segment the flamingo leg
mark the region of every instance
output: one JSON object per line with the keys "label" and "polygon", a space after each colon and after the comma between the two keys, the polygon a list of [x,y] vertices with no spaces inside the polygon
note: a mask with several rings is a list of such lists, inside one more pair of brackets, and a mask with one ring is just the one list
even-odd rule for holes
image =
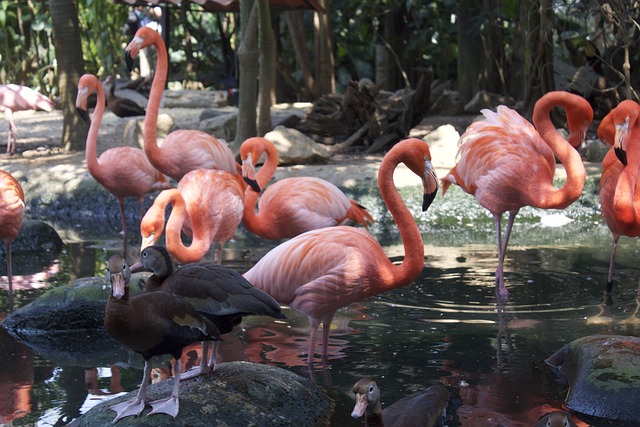
{"label": "flamingo leg", "polygon": [[13,119],[12,111],[9,109],[5,109],[5,116],[9,122],[9,128],[7,142],[7,154],[14,154],[16,149],[17,135],[17,128]]}
{"label": "flamingo leg", "polygon": [[615,258],[617,247],[618,240],[620,236],[616,234],[613,234],[613,240],[610,261],[606,286],[605,291],[605,295],[609,295],[612,291],[613,282],[615,267]]}
{"label": "flamingo leg", "polygon": [[504,285],[503,272],[503,261],[504,259],[503,254],[502,237],[501,222],[502,214],[493,214],[496,230],[496,241],[498,257],[498,265],[495,273],[496,285],[498,291],[503,288],[507,289]]}
{"label": "flamingo leg", "polygon": [[323,322],[323,330],[322,353],[322,360],[324,365],[328,365],[328,343],[330,331],[331,319],[327,320],[325,319]]}
{"label": "flamingo leg", "polygon": [[121,216],[121,223],[123,235],[123,239],[126,244],[127,231],[126,233],[125,205],[125,202],[124,198],[118,198],[118,202]]}
{"label": "flamingo leg", "polygon": [[214,252],[214,263],[221,265],[222,265],[222,261],[223,243],[219,242],[213,242]]}
{"label": "flamingo leg", "polygon": [[116,417],[112,423],[115,423],[121,419],[129,416],[138,415],[143,411],[146,403],[146,392],[150,379],[152,368],[152,364],[151,360],[145,360],[143,379],[139,390],[135,398],[109,407],[109,408],[117,413]]}
{"label": "flamingo leg", "polygon": [[310,341],[307,359],[307,364],[312,365],[315,352],[316,338],[319,326],[320,321],[315,319],[311,319],[310,322],[311,323],[310,328]]}
{"label": "flamingo leg", "polygon": [[179,391],[180,381],[181,363],[180,358],[176,358],[174,364],[174,381],[172,393],[168,398],[156,400],[148,403],[152,406],[152,411],[149,412],[148,416],[160,413],[163,413],[172,416],[174,419],[177,415],[179,410]]}
{"label": "flamingo leg", "polygon": [[498,236],[498,253],[499,251],[498,269],[496,272],[497,292],[500,298],[508,298],[508,291],[504,282],[504,262],[506,255],[510,234],[517,214],[519,210],[514,210],[509,212],[509,216],[504,238],[504,242],[501,242],[500,235],[500,219],[496,220],[496,225]]}
{"label": "flamingo leg", "polygon": [[13,297],[12,273],[11,241],[5,241],[5,245],[7,254],[7,279],[8,283],[9,303],[9,311],[12,312],[14,302]]}

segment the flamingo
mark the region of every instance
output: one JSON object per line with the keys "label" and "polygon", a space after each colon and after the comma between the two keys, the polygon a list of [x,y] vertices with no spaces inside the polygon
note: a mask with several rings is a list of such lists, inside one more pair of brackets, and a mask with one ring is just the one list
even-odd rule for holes
{"label": "flamingo", "polygon": [[[141,251],[159,240],[165,227],[165,208],[170,203],[174,206],[166,225],[166,246],[173,257],[180,263],[199,262],[206,254],[213,243],[216,248],[213,261],[222,264],[222,248],[224,243],[233,237],[242,219],[243,205],[243,189],[237,177],[223,171],[208,169],[199,169],[187,173],[180,181],[176,189],[165,190],[158,195],[152,206],[142,219],[140,228],[142,237]],[[183,228],[192,236],[192,242],[188,247],[183,244],[180,233]]]}
{"label": "flamingo", "polygon": [[54,105],[49,98],[30,88],[25,86],[13,84],[4,84],[0,86],[0,111],[4,112],[5,116],[9,122],[9,128],[7,140],[7,154],[14,154],[16,149],[17,133],[17,128],[13,119],[13,112],[17,111],[36,110],[43,110],[47,112],[53,111]]}
{"label": "flamingo", "polygon": [[142,149],[134,147],[114,147],[103,152],[97,159],[97,138],[105,107],[105,98],[103,88],[97,77],[91,74],[84,74],[78,82],[78,92],[76,100],[76,108],[86,116],[87,102],[88,97],[95,91],[97,95],[97,101],[92,122],[87,136],[85,156],[88,169],[92,177],[117,199],[120,211],[125,245],[127,240],[126,225],[124,206],[126,197],[134,197],[138,200],[140,218],[142,218],[144,197],[145,194],[170,188],[170,184],[164,175],[152,166]]}
{"label": "flamingo", "polygon": [[25,209],[24,197],[24,193],[20,184],[12,175],[0,169],[0,239],[4,240],[7,256],[7,276],[9,296],[9,303],[10,311],[13,307],[12,265],[11,246],[13,241],[22,229]]}
{"label": "flamingo", "polygon": [[[345,224],[349,222],[361,223],[366,229],[374,220],[365,208],[349,198],[333,184],[323,179],[312,177],[293,177],[280,180],[268,187],[263,193],[259,202],[259,213],[254,212],[260,189],[264,189],[276,170],[278,162],[278,153],[272,142],[260,137],[255,137],[245,140],[240,148],[243,176],[250,185],[245,188],[243,223],[248,230],[261,237],[273,240],[293,237],[304,232],[314,229]],[[267,153],[265,163],[256,174],[254,168],[263,153]]]}
{"label": "flamingo", "polygon": [[161,100],[167,76],[168,64],[166,47],[158,32],[148,27],[142,27],[136,33],[133,39],[126,48],[127,63],[130,63],[140,50],[152,45],[156,47],[156,69],[152,83],[144,121],[144,149],[150,161],[155,167],[166,175],[178,181],[189,171],[197,169],[219,169],[239,176],[239,166],[235,160],[233,153],[227,144],[204,132],[196,130],[175,130],[165,137],[161,147],[157,145],[156,137],[157,133],[156,125]]}
{"label": "flamingo", "polygon": [[610,295],[613,283],[617,245],[620,236],[636,237],[640,236],[640,216],[637,212],[640,208],[640,202],[636,200],[640,195],[636,188],[639,183],[639,173],[640,161],[637,157],[635,139],[639,136],[640,116],[640,105],[633,101],[627,100],[621,103],[604,117],[598,128],[598,136],[604,142],[612,146],[605,156],[602,162],[602,174],[599,186],[599,191],[602,213],[613,238],[605,295]]}
{"label": "flamingo", "polygon": [[[593,118],[593,112],[588,102],[581,97],[567,92],[556,91],[545,94],[534,106],[533,121],[535,128],[515,111],[505,106],[499,106],[496,112],[482,110],[484,119],[470,125],[460,139],[459,158],[458,162],[443,179],[443,195],[451,184],[459,185],[464,191],[474,196],[482,206],[491,212],[495,223],[498,255],[498,266],[496,272],[496,290],[499,298],[506,299],[509,294],[504,282],[503,266],[509,238],[516,215],[522,206],[532,206],[545,209],[564,209],[581,195],[586,177],[586,172],[579,153],[574,149],[580,146],[584,140],[587,129]],[[565,108],[570,133],[568,140],[563,139],[553,125],[549,115],[554,106]],[[556,189],[553,185],[555,166],[554,152],[566,168],[567,180],[562,188]],[[504,212],[509,212],[509,220],[502,240],[501,219]]]}
{"label": "flamingo", "polygon": [[412,138],[397,143],[384,157],[379,170],[378,182],[381,195],[398,226],[404,244],[405,260],[400,264],[393,264],[385,254],[379,242],[364,229],[345,226],[338,226],[312,230],[299,235],[279,245],[270,251],[244,275],[253,286],[267,292],[281,304],[285,304],[307,316],[310,322],[310,336],[307,363],[312,365],[319,324],[323,323],[322,356],[326,363],[330,325],[336,310],[349,304],[377,294],[410,284],[424,268],[424,249],[420,231],[393,182],[393,172],[398,164],[403,163],[414,173],[421,178],[424,189],[423,211],[429,207],[437,192],[437,179],[432,165],[430,152],[426,143],[418,139]]}

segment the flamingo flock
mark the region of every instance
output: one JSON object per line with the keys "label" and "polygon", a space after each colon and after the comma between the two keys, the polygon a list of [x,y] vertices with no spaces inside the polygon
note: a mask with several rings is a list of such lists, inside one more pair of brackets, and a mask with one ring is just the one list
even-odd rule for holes
{"label": "flamingo flock", "polygon": [[[139,207],[142,265],[154,273],[147,291],[140,296],[129,296],[130,266],[121,254],[109,259],[107,276],[113,286],[105,314],[105,328],[112,337],[145,357],[144,379],[135,399],[113,406],[117,419],[139,415],[147,403],[153,405],[153,412],[177,416],[182,348],[193,342],[203,341],[203,358],[211,341],[215,345],[209,362],[187,378],[215,369],[215,349],[222,333],[230,332],[249,313],[284,319],[280,304],[307,316],[310,325],[305,362],[312,367],[317,354],[326,366],[332,319],[339,308],[414,282],[425,266],[424,244],[419,226],[393,183],[393,171],[402,163],[421,180],[423,191],[422,211],[427,210],[436,197],[438,182],[428,144],[414,137],[397,142],[382,158],[377,181],[381,198],[393,218],[403,242],[404,259],[399,263],[392,262],[368,228],[375,220],[365,207],[348,197],[331,182],[311,177],[286,178],[270,183],[278,167],[278,152],[273,143],[259,136],[242,142],[238,161],[227,144],[202,131],[174,130],[159,147],[156,138],[156,124],[168,68],[166,46],[155,30],[143,26],[124,50],[129,62],[144,48],[156,49],[156,67],[144,120],[144,148],[120,147],[107,149],[98,157],[97,138],[105,107],[105,92],[97,77],[87,74],[79,79],[76,107],[86,115],[88,96],[97,93],[97,102],[86,142],[86,163],[91,176],[116,198],[120,209],[125,247],[127,240],[124,206],[125,197],[135,197]],[[474,197],[493,217],[496,233],[497,261],[495,289],[497,301],[505,302],[509,296],[505,275],[507,249],[516,216],[524,205],[546,209],[565,209],[581,196],[587,175],[578,149],[593,120],[593,109],[583,97],[558,90],[545,94],[535,105],[532,123],[507,106],[482,111],[483,119],[472,123],[461,137],[457,163],[441,180],[443,196],[452,183]],[[605,117],[598,128],[599,139],[611,146],[603,161],[599,192],[604,219],[613,237],[606,293],[611,293],[617,244],[620,236],[640,237],[640,201],[636,204],[640,165],[635,141],[640,134],[640,104],[624,100]],[[6,247],[10,304],[13,308],[11,245],[20,232],[25,211],[24,194],[19,182],[7,172],[0,171],[0,236]],[[223,266],[223,244],[233,239],[240,226],[264,240],[283,240],[242,275]],[[175,384],[169,399],[147,402],[146,391],[151,369],[151,356],[169,354],[176,360]],[[383,417],[376,383],[367,378],[354,386],[354,392],[361,401],[353,412],[373,420]],[[549,113],[555,106],[565,110],[570,135],[564,139],[553,124]],[[563,164],[568,176],[562,188],[554,187],[556,157]],[[16,133],[10,112],[21,107],[2,107],[11,123],[7,151],[14,152]],[[52,105],[39,97],[31,108],[50,109]],[[143,200],[150,193],[155,200],[145,213]],[[10,84],[0,88],[0,100],[6,99]],[[201,262],[212,249],[214,263]],[[503,213],[509,213],[505,231],[502,226]],[[322,325],[320,349],[316,349],[317,336]],[[174,270],[172,258],[184,266]],[[164,235],[166,248],[157,244]]]}

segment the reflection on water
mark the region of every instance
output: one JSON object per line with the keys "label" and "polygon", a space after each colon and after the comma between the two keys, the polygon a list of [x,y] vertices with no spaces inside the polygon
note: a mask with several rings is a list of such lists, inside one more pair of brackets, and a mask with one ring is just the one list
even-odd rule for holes
{"label": "reflection on water", "polygon": [[[433,384],[442,383],[463,399],[450,426],[531,426],[541,415],[561,406],[567,389],[544,364],[545,359],[565,344],[581,336],[600,333],[637,334],[638,306],[635,296],[639,274],[636,240],[620,242],[612,306],[603,304],[602,297],[608,266],[610,241],[606,233],[590,243],[581,242],[580,246],[515,246],[509,249],[505,271],[511,298],[505,306],[497,307],[494,292],[495,250],[493,245],[468,244],[462,247],[426,246],[425,270],[414,284],[346,307],[336,312],[329,343],[330,368],[309,373],[304,361],[308,336],[308,319],[285,307],[286,321],[257,317],[246,318],[241,328],[225,337],[219,352],[220,361],[245,360],[279,366],[306,376],[311,375],[336,400],[335,425],[360,427],[364,422],[350,418],[353,401],[349,391],[358,378],[365,375],[375,376],[382,389],[383,406]],[[77,361],[61,361],[17,342],[0,327],[0,422],[14,424],[63,425],[99,402],[137,388],[142,365],[125,355],[114,356],[112,361],[89,366]],[[23,280],[44,282],[50,286],[68,283],[75,278],[103,274],[106,259],[121,246],[116,237],[106,242],[67,243],[53,265],[46,268],[45,276]],[[238,241],[224,252],[227,265],[244,272],[277,242],[268,245],[239,231]],[[199,364],[200,345],[196,343],[184,351],[184,366]],[[44,291],[31,288],[17,291],[17,304],[24,305]],[[167,362],[156,364],[155,379],[169,378]],[[395,257],[402,253],[396,242],[389,242],[388,253]],[[3,292],[0,311],[7,314],[7,292]],[[133,260],[137,249],[131,246],[128,257]]]}

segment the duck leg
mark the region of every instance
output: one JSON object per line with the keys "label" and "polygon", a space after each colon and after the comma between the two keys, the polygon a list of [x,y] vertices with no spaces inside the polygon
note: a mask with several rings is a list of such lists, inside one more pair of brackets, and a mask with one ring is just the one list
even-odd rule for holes
{"label": "duck leg", "polygon": [[168,398],[156,400],[148,403],[152,406],[152,411],[148,415],[148,416],[160,413],[169,415],[175,418],[179,411],[179,393],[181,365],[180,357],[175,359],[174,366],[174,381],[172,393]]}
{"label": "duck leg", "polygon": [[[181,374],[180,377],[181,380],[185,380],[194,378],[202,374],[209,372],[209,368],[207,365],[207,358],[210,348],[210,343],[205,340],[202,344],[202,352],[200,364],[199,366]],[[213,354],[210,358],[214,359]],[[174,377],[176,374],[174,372]]]}
{"label": "duck leg", "polygon": [[143,411],[146,403],[146,392],[150,379],[152,367],[152,362],[149,360],[145,360],[143,380],[139,390],[135,398],[109,407],[109,408],[117,413],[116,417],[113,422],[114,424],[121,419],[129,416],[138,415]]}

